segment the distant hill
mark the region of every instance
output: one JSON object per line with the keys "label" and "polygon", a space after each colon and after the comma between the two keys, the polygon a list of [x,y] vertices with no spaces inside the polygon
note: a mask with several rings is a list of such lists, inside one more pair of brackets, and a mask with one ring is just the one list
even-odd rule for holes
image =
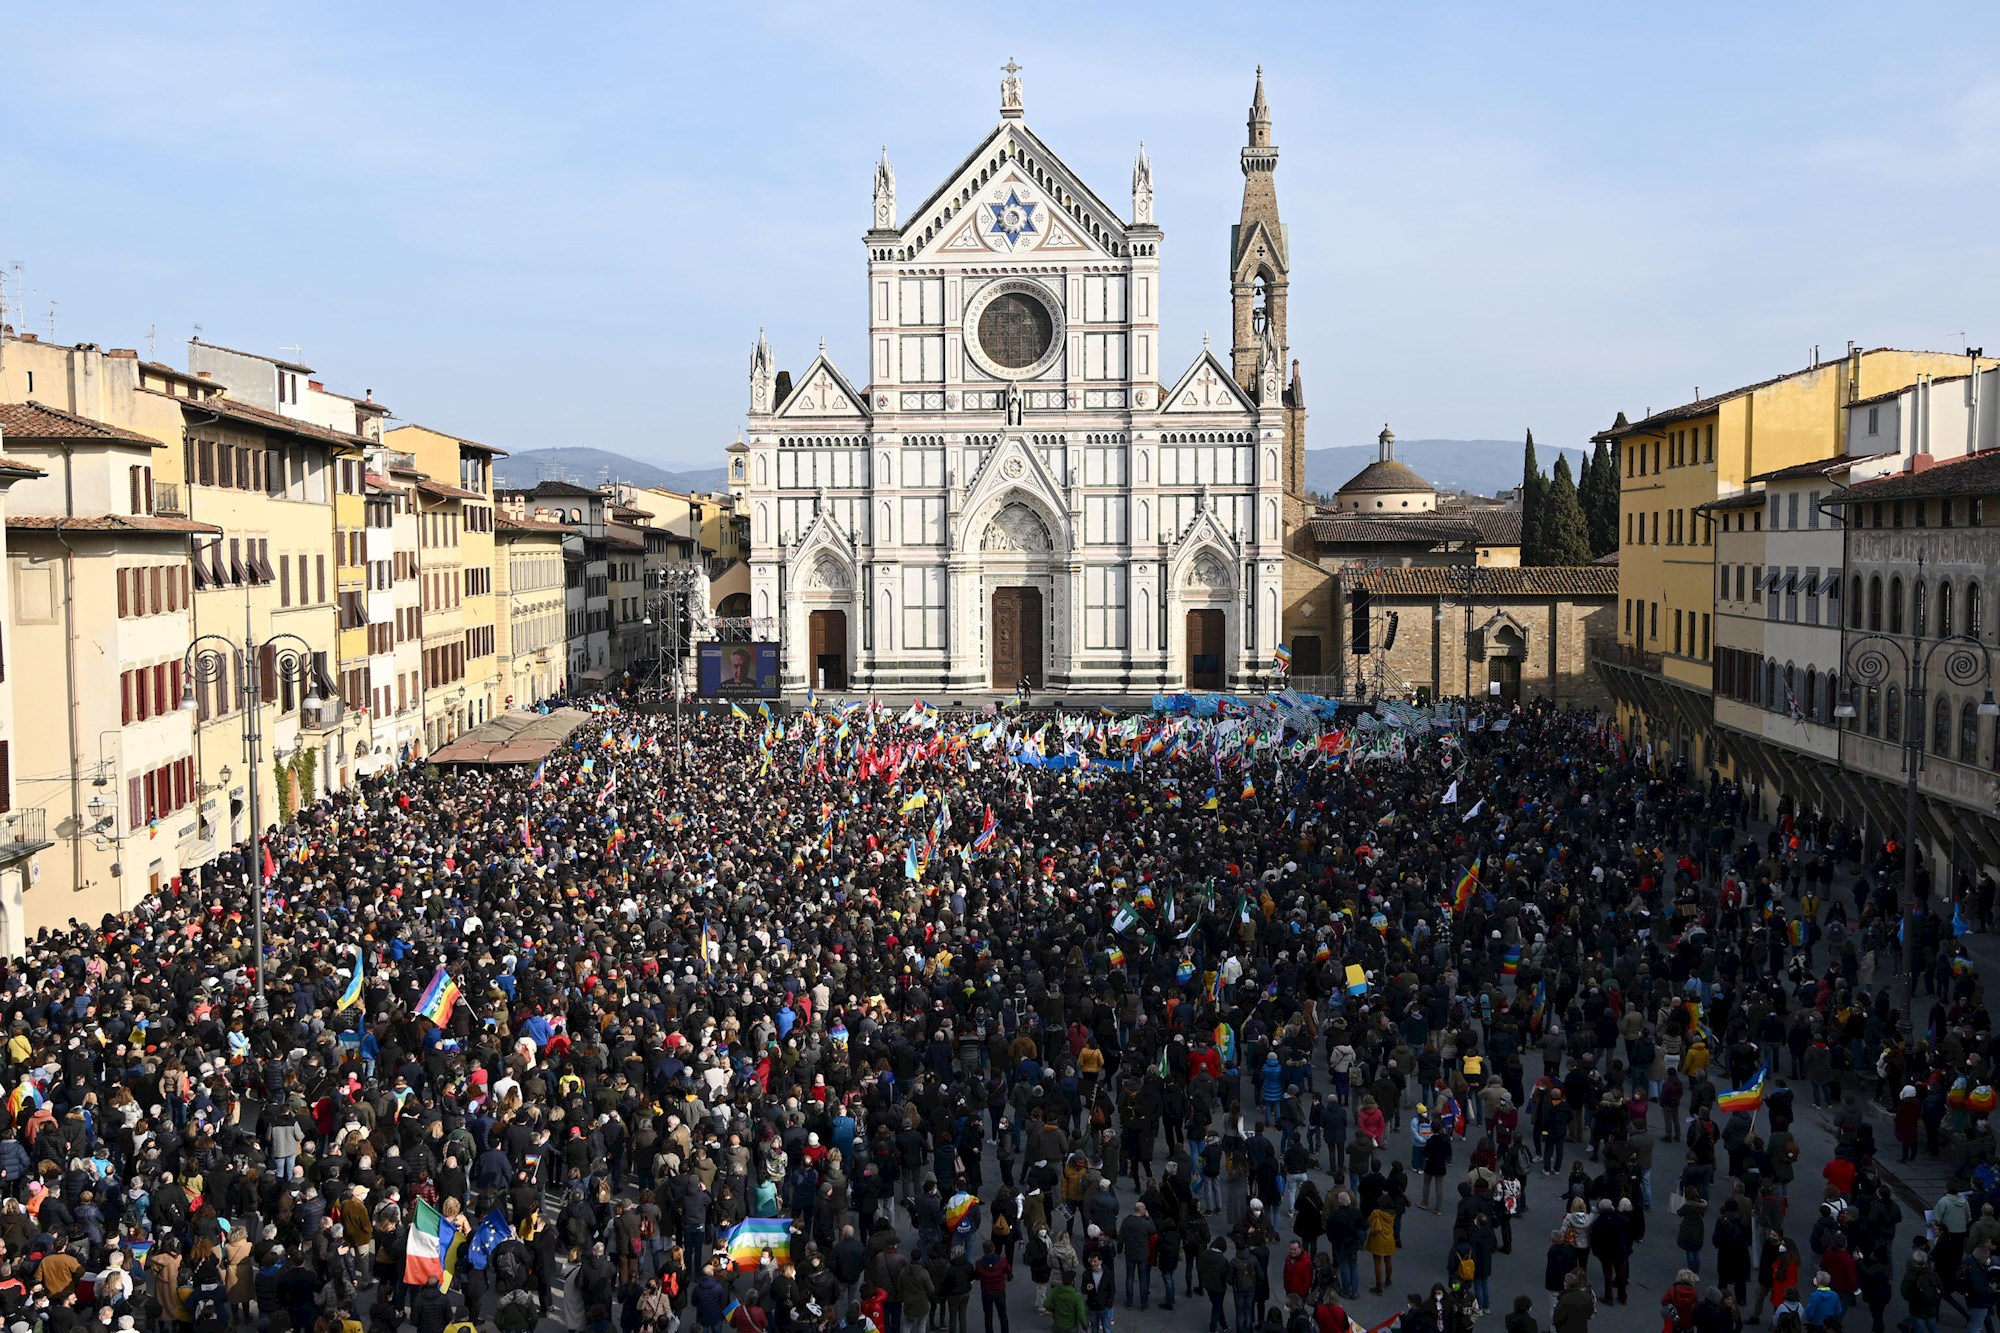
{"label": "distant hill", "polygon": [[[1394,455],[1436,486],[1491,495],[1520,485],[1524,441],[1426,439],[1396,441]],[[1376,444],[1310,449],[1306,452],[1307,486],[1313,491],[1330,495],[1379,455]],[[1553,469],[1558,453],[1569,456],[1573,473],[1585,456],[1574,448],[1561,450],[1537,443],[1537,461],[1544,470]]]}
{"label": "distant hill", "polygon": [[605,450],[583,447],[563,447],[524,451],[495,461],[496,486],[511,488],[529,488],[541,480],[558,479],[593,487],[608,481],[624,481],[637,486],[683,492],[720,490],[726,484],[726,468],[718,467],[675,471]]}
{"label": "distant hill", "polygon": [[[504,487],[529,487],[544,479],[561,479],[593,487],[609,480],[678,491],[714,491],[726,486],[726,470],[722,467],[674,470],[605,450],[583,447],[563,447],[524,451],[496,461],[496,483]],[[1436,486],[1490,495],[1520,484],[1522,445],[1521,441],[1432,439],[1397,441],[1396,456]],[[1307,487],[1328,495],[1377,457],[1377,445],[1369,444],[1307,450]],[[1582,452],[1538,445],[1538,463],[1550,470],[1558,453],[1569,455],[1573,470],[1582,463]]]}

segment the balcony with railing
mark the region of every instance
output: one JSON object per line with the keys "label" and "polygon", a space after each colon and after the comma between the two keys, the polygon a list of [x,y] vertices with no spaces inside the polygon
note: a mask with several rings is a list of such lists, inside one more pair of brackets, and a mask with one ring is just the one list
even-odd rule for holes
{"label": "balcony with railing", "polygon": [[25,808],[0,814],[0,864],[9,864],[53,845],[47,830],[47,810],[40,808]]}
{"label": "balcony with railing", "polygon": [[1662,655],[1620,642],[1610,637],[1591,637],[1589,641],[1590,654],[1594,663],[1619,667],[1658,676],[1662,671]]}

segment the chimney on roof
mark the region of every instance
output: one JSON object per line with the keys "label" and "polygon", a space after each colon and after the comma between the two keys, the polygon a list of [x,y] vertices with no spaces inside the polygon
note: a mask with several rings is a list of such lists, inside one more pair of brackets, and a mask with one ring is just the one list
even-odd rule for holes
{"label": "chimney on roof", "polygon": [[205,381],[212,379],[212,372],[203,370],[196,373],[196,378]]}
{"label": "chimney on roof", "polygon": [[24,332],[19,335],[19,340],[28,343],[39,343],[39,336],[38,334]]}
{"label": "chimney on roof", "polygon": [[324,392],[324,386],[322,382],[309,379],[308,384],[309,389],[316,392]]}
{"label": "chimney on roof", "polygon": [[118,348],[108,349],[105,354],[107,358],[118,359],[137,359],[136,349]]}

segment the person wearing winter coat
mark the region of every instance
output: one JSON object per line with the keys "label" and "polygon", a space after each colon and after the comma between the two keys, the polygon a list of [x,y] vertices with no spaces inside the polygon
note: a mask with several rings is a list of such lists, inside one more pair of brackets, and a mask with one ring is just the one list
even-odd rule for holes
{"label": "person wearing winter coat", "polygon": [[1120,1254],[1124,1262],[1125,1308],[1132,1309],[1136,1293],[1139,1309],[1149,1308],[1152,1247],[1158,1232],[1157,1226],[1149,1216],[1145,1203],[1134,1203],[1132,1212],[1118,1225],[1117,1234]]}

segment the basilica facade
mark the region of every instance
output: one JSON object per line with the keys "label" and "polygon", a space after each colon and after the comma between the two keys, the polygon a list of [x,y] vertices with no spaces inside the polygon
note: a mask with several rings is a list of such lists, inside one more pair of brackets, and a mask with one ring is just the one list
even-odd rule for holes
{"label": "basilica facade", "polygon": [[1301,380],[1285,340],[1289,255],[1273,182],[1277,158],[1260,70],[1241,157],[1244,205],[1230,243],[1231,346],[1176,369],[1159,364],[1162,230],[1154,221],[1152,165],[1140,146],[1123,215],[1070,170],[1026,124],[1019,68],[1008,62],[997,124],[923,203],[904,213],[886,150],[874,173],[872,226],[865,234],[869,364],[854,376],[820,351],[797,377],[781,370],[762,334],[752,354],[746,434],[730,451],[730,483],[751,523],[751,612],[781,640],[785,689],[906,691],[922,695],[1034,689],[1078,692],[1248,688],[1267,681],[1285,628],[1287,548],[1304,523],[1304,407]]}

